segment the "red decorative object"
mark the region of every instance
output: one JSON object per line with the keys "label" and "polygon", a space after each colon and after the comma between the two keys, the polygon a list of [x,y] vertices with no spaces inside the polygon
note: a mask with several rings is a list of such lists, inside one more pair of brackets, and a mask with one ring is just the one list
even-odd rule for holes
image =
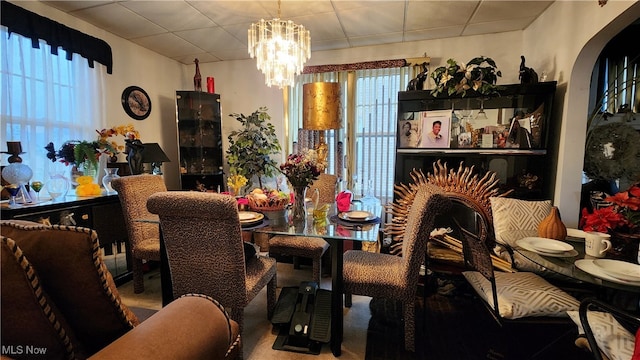
{"label": "red decorative object", "polygon": [[215,93],[215,87],[214,78],[212,77],[207,77],[207,92],[210,93]]}

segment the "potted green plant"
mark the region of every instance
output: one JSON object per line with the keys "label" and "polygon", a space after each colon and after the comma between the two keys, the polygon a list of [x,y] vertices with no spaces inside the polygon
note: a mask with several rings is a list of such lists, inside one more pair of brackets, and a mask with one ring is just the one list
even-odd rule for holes
{"label": "potted green plant", "polygon": [[281,149],[274,127],[269,121],[271,118],[268,113],[266,107],[261,107],[248,116],[241,114],[233,113],[228,116],[234,117],[241,124],[242,128],[231,132],[228,137],[229,143],[229,148],[227,151],[227,161],[230,167],[235,174],[242,175],[248,179],[248,187],[251,187],[253,176],[257,177],[261,189],[262,187],[262,176],[272,177],[277,169],[277,162],[270,157],[270,155],[279,153]]}
{"label": "potted green plant", "polygon": [[482,56],[471,59],[466,65],[463,63],[459,63],[452,59],[447,59],[447,66],[437,67],[431,75],[435,83],[436,87],[431,91],[432,95],[436,96],[441,93],[451,96],[457,94],[463,97],[466,95],[466,91],[471,89],[482,95],[491,95],[496,94],[500,87],[496,85],[497,77],[501,77],[501,71],[497,70],[497,66],[494,60],[487,57]]}

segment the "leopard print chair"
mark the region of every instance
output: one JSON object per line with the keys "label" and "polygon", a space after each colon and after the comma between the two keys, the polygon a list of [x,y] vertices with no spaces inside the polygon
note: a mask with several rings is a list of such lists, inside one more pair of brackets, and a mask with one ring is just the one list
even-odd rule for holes
{"label": "leopard print chair", "polygon": [[166,192],[167,190],[164,180],[161,176],[143,175],[132,175],[112,180],[112,186],[118,193],[123,212],[128,235],[129,246],[133,260],[132,268],[134,288],[134,293],[140,293],[144,292],[143,260],[160,261],[160,246],[158,225],[150,223],[135,222],[136,219],[152,219],[158,216],[149,213],[146,207],[146,201],[150,195],[159,192]]}
{"label": "leopard print chair", "polygon": [[[294,256],[294,266],[298,268],[297,261],[297,257],[311,258],[313,269],[313,282],[320,283],[322,264],[322,258],[329,246],[327,242],[320,238],[296,236],[277,235],[269,239],[269,253],[290,256]],[[330,204],[335,202],[335,196],[337,181],[337,175],[321,174],[318,179],[314,181],[307,192],[307,194],[312,194],[318,188],[319,199],[318,204]]]}
{"label": "leopard print chair", "polygon": [[409,212],[402,243],[402,256],[353,250],[344,253],[344,261],[343,274],[345,294],[345,306],[351,307],[351,294],[400,300],[403,304],[405,343],[405,349],[409,351],[415,351],[415,300],[420,267],[424,258],[424,251],[429,235],[434,228],[435,219],[438,215],[447,213],[451,207],[451,201],[439,187],[429,184],[423,184],[417,191]]}
{"label": "leopard print chair", "polygon": [[191,293],[205,294],[218,300],[226,309],[230,309],[230,317],[239,324],[242,335],[244,309],[263,288],[267,286],[267,317],[271,318],[276,302],[276,260],[265,256],[254,256],[246,259],[242,238],[236,199],[228,195],[188,191],[170,191],[152,194],[147,201],[148,211],[159,216],[172,282],[173,297],[177,298],[184,294]]}

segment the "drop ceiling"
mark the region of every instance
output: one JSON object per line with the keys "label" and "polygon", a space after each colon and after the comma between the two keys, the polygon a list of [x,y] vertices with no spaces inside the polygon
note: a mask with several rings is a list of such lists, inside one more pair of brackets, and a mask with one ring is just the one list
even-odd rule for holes
{"label": "drop ceiling", "polygon": [[[523,30],[551,5],[554,1],[427,1],[423,0],[359,1],[325,0],[292,1],[283,0],[280,6],[282,19],[294,21],[310,30],[312,51],[332,50],[374,45]],[[186,64],[192,64],[195,57],[203,63],[221,61],[247,59],[247,30],[252,22],[278,17],[278,1],[170,1],[93,1],[41,1],[44,3],[160,54]],[[18,5],[21,1],[11,1]]]}

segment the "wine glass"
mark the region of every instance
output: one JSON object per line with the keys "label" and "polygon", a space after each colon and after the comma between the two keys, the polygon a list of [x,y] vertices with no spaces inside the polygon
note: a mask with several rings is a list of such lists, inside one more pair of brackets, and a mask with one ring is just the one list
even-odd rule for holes
{"label": "wine glass", "polygon": [[33,181],[30,186],[36,193],[36,201],[40,203],[39,194],[42,189],[44,185],[43,182],[39,181]]}
{"label": "wine glass", "polygon": [[10,184],[5,187],[9,193],[10,195],[9,207],[15,207],[16,205],[16,197],[20,189],[19,185],[17,184]]}

